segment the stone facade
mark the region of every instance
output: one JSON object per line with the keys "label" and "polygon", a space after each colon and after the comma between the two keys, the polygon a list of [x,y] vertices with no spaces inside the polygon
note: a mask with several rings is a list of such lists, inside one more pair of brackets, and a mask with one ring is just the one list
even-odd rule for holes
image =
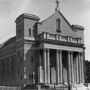
{"label": "stone facade", "polygon": [[83,37],[84,32],[84,28],[81,26],[74,25],[72,26],[66,19],[59,10],[56,10],[54,14],[53,14],[45,20],[41,22],[39,22],[40,18],[38,16],[30,14],[23,14],[18,17],[15,22],[16,22],[16,36],[12,38],[11,38],[4,43],[0,45],[0,85],[3,86],[13,86],[26,88],[27,86],[36,85],[39,89],[40,87],[38,86],[41,86],[53,88],[59,88],[63,87],[64,88],[68,87],[68,89],[78,87],[77,85],[83,85],[85,81],[84,78],[84,53],[85,55],[84,50],[85,50],[84,45],[84,35]]}

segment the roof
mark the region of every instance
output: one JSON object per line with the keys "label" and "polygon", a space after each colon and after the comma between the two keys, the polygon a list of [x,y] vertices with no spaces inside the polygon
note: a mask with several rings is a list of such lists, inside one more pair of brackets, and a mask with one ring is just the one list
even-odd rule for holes
{"label": "roof", "polygon": [[15,36],[13,37],[12,37],[8,39],[4,42],[1,44],[0,43],[0,48],[1,48],[10,44],[11,43],[15,43],[16,41],[16,36]]}
{"label": "roof", "polygon": [[23,18],[27,18],[35,20],[39,20],[41,19],[37,16],[33,14],[24,13],[20,15],[16,18],[15,22],[16,22],[23,17]]}

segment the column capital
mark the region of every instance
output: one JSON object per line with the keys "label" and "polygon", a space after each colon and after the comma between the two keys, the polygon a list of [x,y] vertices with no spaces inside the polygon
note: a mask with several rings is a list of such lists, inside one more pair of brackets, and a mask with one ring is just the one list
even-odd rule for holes
{"label": "column capital", "polygon": [[72,53],[70,52],[72,51],[68,51],[68,54]]}
{"label": "column capital", "polygon": [[69,52],[73,54],[75,52],[71,51]]}
{"label": "column capital", "polygon": [[59,50],[60,53],[62,53],[62,50]]}
{"label": "column capital", "polygon": [[43,50],[45,53],[47,49],[45,48],[43,48]]}
{"label": "column capital", "polygon": [[68,51],[68,54],[73,54],[75,52],[73,51]]}
{"label": "column capital", "polygon": [[84,53],[82,52],[78,52],[80,55]]}
{"label": "column capital", "polygon": [[58,52],[61,51],[57,49],[56,51]]}
{"label": "column capital", "polygon": [[48,48],[45,50],[50,51],[50,49]]}

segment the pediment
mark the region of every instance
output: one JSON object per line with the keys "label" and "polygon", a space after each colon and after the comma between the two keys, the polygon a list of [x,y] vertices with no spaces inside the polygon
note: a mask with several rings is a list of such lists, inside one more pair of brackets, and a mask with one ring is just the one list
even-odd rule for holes
{"label": "pediment", "polygon": [[[68,36],[77,38],[78,37],[83,39],[83,31],[79,30],[75,31],[72,26],[69,22],[63,15],[60,11],[55,11],[55,13],[54,13],[46,19],[41,22],[40,23],[38,30],[38,33],[47,32],[53,34],[59,34],[64,36]],[[57,32],[57,30],[56,27],[57,29],[56,20],[58,19],[60,19],[60,32]]]}

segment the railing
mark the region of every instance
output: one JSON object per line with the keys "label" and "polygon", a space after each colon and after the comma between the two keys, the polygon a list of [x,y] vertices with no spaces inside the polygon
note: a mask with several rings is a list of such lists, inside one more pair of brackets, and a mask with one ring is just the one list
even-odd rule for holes
{"label": "railing", "polygon": [[61,41],[68,41],[68,37],[66,36],[61,36],[60,42]]}
{"label": "railing", "polygon": [[52,40],[62,41],[67,42],[77,43],[81,44],[82,43],[82,39],[80,38],[75,38],[67,36],[63,36],[56,34],[52,34],[45,32],[44,32],[40,34],[39,37],[40,38]]}

